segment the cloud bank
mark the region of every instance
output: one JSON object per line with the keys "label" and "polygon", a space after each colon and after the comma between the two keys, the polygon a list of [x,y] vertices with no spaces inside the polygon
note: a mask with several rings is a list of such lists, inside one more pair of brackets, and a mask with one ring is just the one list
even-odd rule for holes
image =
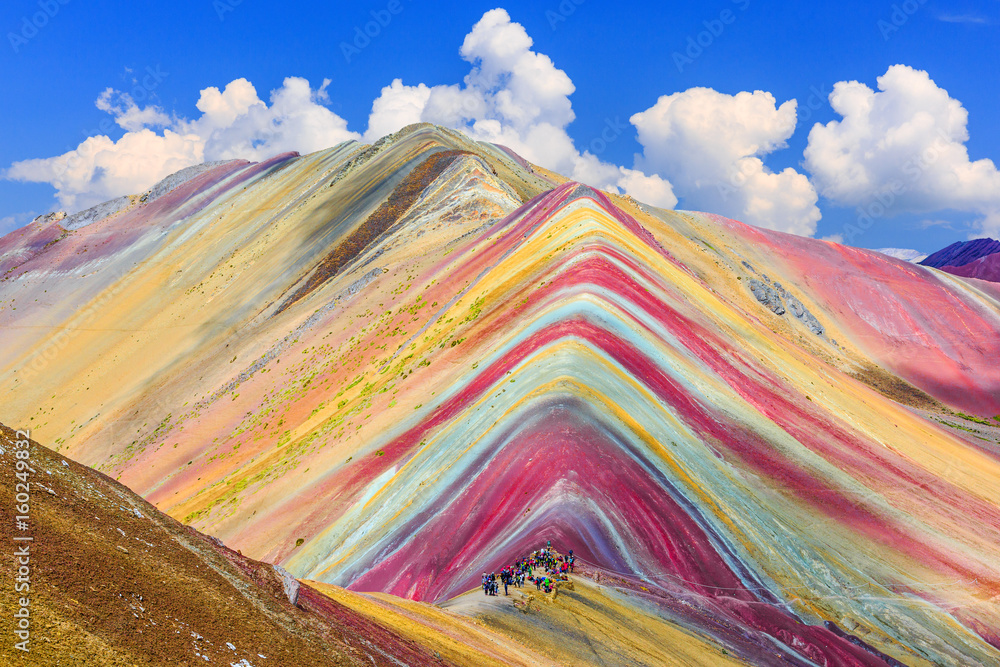
{"label": "cloud bank", "polygon": [[1000,234],[1000,173],[991,159],[971,160],[965,145],[969,138],[967,110],[934,82],[927,72],[896,64],[877,80],[877,92],[857,80],[836,83],[830,97],[831,107],[843,118],[811,128],[805,153],[805,163],[819,192],[833,203],[865,209],[878,203],[890,214],[906,212],[929,213],[948,209],[979,214],[978,230],[988,234]]}
{"label": "cloud bank", "polygon": [[202,90],[196,106],[202,115],[193,120],[171,117],[155,106],[139,107],[129,95],[108,88],[97,98],[96,107],[110,114],[126,132],[117,142],[104,135],[89,137],[74,149],[58,156],[16,162],[3,174],[9,179],[50,184],[55,187],[58,206],[70,212],[83,209],[121,195],[142,192],[163,178],[183,168],[207,161],[236,158],[258,160],[289,150],[308,152],[328,147],[348,139],[357,139],[361,136],[347,130],[347,122],[322,105],[328,100],[326,89],[330,82],[326,81],[315,91],[304,78],[289,77],[270,96],[270,105],[262,101],[251,83],[244,79],[234,80],[221,91],[213,87]]}
{"label": "cloud bank", "polygon": [[793,99],[778,106],[770,92],[758,91],[727,95],[708,88],[695,88],[660,97],[654,106],[632,116],[643,152],[637,159],[637,167],[652,170],[668,179],[683,194],[685,207],[715,212],[762,226],[803,235],[812,235],[821,216],[817,205],[818,196],[807,177],[790,168],[775,174],[764,165],[762,157],[783,147],[796,128],[796,103]]}
{"label": "cloud bank", "polygon": [[[329,109],[328,78],[315,89],[303,78],[289,77],[264,100],[246,78],[202,90],[196,106],[199,115],[188,119],[154,105],[140,106],[129,94],[107,88],[95,102],[125,133],[116,141],[105,135],[92,136],[61,155],[16,162],[2,174],[7,179],[52,184],[59,208],[72,212],[124,194],[142,192],[171,173],[200,162],[236,158],[261,160],[283,151],[314,152],[348,140],[372,141],[414,122],[430,122],[461,130],[475,139],[504,144],[535,163],[601,189],[628,194],[651,205],[712,211],[763,227],[810,236],[816,234],[821,196],[827,205],[864,208],[877,201],[884,214],[957,211],[977,214],[977,232],[1000,234],[1000,174],[991,159],[970,160],[965,144],[968,140],[967,111],[925,73],[900,64],[877,79],[877,92],[857,81],[836,82],[828,100],[840,119],[810,129],[801,173],[790,167],[775,173],[764,163],[770,154],[785,148],[797,127],[797,100],[778,101],[771,93],[759,90],[725,94],[709,88],[694,88],[661,96],[652,106],[625,119],[609,118],[601,132],[579,149],[567,129],[576,116],[571,103],[576,85],[547,55],[534,51],[532,37],[502,9],[487,11],[466,36],[458,53],[470,66],[461,83],[430,86],[393,79],[373,102],[364,133],[350,130],[347,121]],[[634,131],[641,149],[629,167],[600,159],[607,145]]]}

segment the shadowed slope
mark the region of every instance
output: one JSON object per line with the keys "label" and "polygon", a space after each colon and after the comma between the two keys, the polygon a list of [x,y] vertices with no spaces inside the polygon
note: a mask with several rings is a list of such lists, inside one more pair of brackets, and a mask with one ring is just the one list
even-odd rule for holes
{"label": "shadowed slope", "polygon": [[[30,589],[19,594],[30,598],[31,622],[27,652],[17,651],[9,634],[0,648],[5,664],[38,665],[194,665],[198,664],[281,665],[437,665],[445,663],[381,625],[328,600],[290,578],[292,588],[272,566],[250,560],[166,516],[116,482],[30,441],[30,528],[17,534],[34,538],[32,542],[11,542],[12,519],[5,509],[14,507],[16,432],[0,424],[0,499],[4,509],[4,528],[7,544],[30,545]],[[15,610],[13,569],[8,562],[0,575],[5,613]]]}

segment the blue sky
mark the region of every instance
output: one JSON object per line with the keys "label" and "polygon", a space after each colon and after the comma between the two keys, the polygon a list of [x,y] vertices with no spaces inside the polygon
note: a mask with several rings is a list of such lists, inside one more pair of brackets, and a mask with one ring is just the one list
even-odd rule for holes
{"label": "blue sky", "polygon": [[[344,131],[365,135],[374,101],[395,78],[407,87],[460,85],[474,66],[484,70],[502,44],[484,47],[484,66],[458,54],[463,42],[487,11],[500,6],[531,40],[530,53],[543,55],[572,82],[572,121],[567,121],[562,98],[539,118],[557,117],[578,152],[598,148],[602,171],[628,191],[635,172],[654,177],[635,193],[656,191],[679,200],[678,206],[713,210],[781,229],[783,222],[755,217],[751,204],[717,200],[723,191],[716,182],[726,165],[699,163],[714,138],[692,133],[691,113],[718,113],[711,118],[749,118],[750,125],[774,124],[763,141],[777,146],[755,152],[771,175],[790,169],[789,180],[760,180],[783,191],[792,186],[818,192],[818,214],[802,213],[802,225],[783,228],[869,247],[911,247],[927,252],[980,231],[991,232],[1000,193],[989,195],[993,172],[969,168],[951,153],[965,145],[969,160],[1000,159],[1000,132],[995,119],[1000,96],[999,1],[806,3],[724,0],[703,3],[557,2],[436,2],[376,0],[355,3],[206,0],[159,4],[95,3],[78,0],[7,0],[0,9],[0,76],[5,92],[0,119],[0,169],[28,159],[50,158],[75,149],[88,136],[105,134],[116,143],[127,130],[107,121],[122,117],[123,98],[110,98],[111,114],[94,104],[107,87],[131,95],[138,111],[152,107],[165,117],[198,120],[200,91],[246,78],[263,101],[289,77],[306,78],[314,92],[331,80],[317,101],[347,123]],[[892,187],[893,161],[905,161],[905,147],[873,157],[866,155],[864,141],[845,131],[828,137],[827,151],[807,167],[804,156],[812,124],[842,120],[826,100],[837,82],[857,81],[872,89],[893,64],[928,73],[930,84],[901,72],[874,132],[921,117],[924,93],[942,88],[948,98],[967,112],[967,135],[950,120],[947,158],[935,158],[918,180]],[[51,183],[24,182],[24,169],[0,181],[0,229],[3,233],[59,206]],[[629,117],[653,108],[659,98],[697,88],[712,89],[713,95],[677,97],[693,110],[685,117],[679,104],[647,123],[644,145]],[[872,182],[861,188],[837,182],[835,152],[851,148]],[[344,56],[343,48],[374,16],[386,22],[365,47]],[[754,97],[754,117],[729,96],[766,90],[774,99],[773,110]],[[551,150],[530,140],[523,126],[511,130],[540,163]],[[888,204],[864,229],[855,223],[880,193]],[[266,150],[300,140],[305,150],[317,148],[299,134],[283,143],[255,140],[248,145]],[[238,156],[219,133],[204,155]],[[790,99],[798,100],[792,125],[777,110]],[[610,124],[617,126],[611,141],[593,143]],[[723,147],[717,155],[745,158],[747,152]],[[956,187],[948,170],[955,160],[962,183]],[[779,205],[810,211],[808,203],[779,201]],[[755,133],[750,126],[731,140],[736,143]],[[148,127],[162,134],[166,119]],[[70,202],[90,202],[82,192]],[[512,29],[502,20],[496,30]]]}

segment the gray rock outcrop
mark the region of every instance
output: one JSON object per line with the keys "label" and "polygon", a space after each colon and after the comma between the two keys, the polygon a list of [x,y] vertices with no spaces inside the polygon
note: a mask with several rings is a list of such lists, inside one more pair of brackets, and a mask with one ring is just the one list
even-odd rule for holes
{"label": "gray rock outcrop", "polygon": [[757,279],[749,279],[748,286],[758,301],[767,307],[773,312],[778,315],[782,315],[786,312],[780,296],[774,288]]}

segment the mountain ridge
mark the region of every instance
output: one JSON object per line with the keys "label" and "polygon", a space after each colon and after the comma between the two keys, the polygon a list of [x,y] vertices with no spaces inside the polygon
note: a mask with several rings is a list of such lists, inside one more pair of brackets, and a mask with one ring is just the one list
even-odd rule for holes
{"label": "mountain ridge", "polygon": [[[611,572],[655,593],[655,608],[696,635],[720,641],[748,663],[765,659],[735,644],[725,628],[737,628],[760,650],[773,646],[787,663],[879,664],[878,659],[840,631],[903,663],[938,660],[949,665],[998,659],[997,613],[988,602],[1000,589],[994,554],[1000,538],[1000,434],[989,422],[1000,410],[1000,305],[997,294],[942,272],[869,251],[763,230],[710,214],[661,210],[583,186],[511,157],[508,151],[432,126],[417,126],[368,146],[348,145],[229,173],[207,171],[147,205],[61,236],[58,226],[0,242],[25,252],[0,286],[0,320],[11,340],[0,356],[0,381],[13,422],[29,425],[68,455],[115,477],[168,513],[294,575],[365,592],[445,603],[475,586],[479,576],[548,540],[576,551],[598,575]],[[446,151],[465,151],[423,180],[417,170]],[[349,239],[358,239],[341,261],[327,263]],[[877,591],[877,604],[855,591]]]}

